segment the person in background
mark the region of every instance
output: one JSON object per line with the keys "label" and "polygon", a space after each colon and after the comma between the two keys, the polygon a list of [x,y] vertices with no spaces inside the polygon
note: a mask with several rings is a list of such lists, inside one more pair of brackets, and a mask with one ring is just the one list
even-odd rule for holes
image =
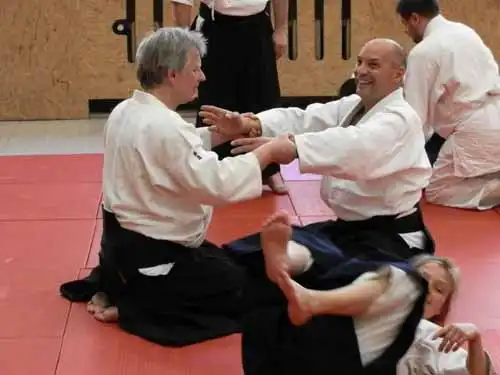
{"label": "person in background", "polygon": [[491,51],[473,29],[466,25],[446,19],[440,12],[437,0],[399,0],[397,11],[408,35],[417,43],[409,53],[407,71],[404,81],[405,97],[421,118],[428,141],[427,148],[433,167],[433,174],[425,193],[427,201],[437,204],[459,208],[485,210],[500,205],[500,117],[500,83],[499,68]]}
{"label": "person in background", "polygon": [[[202,60],[202,67],[207,79],[200,84],[198,102],[200,106],[207,104],[231,109],[239,113],[258,112],[278,106],[280,101],[280,88],[276,60],[284,55],[287,42],[288,6],[289,0],[201,0],[198,13],[192,22],[193,0],[172,0],[173,9],[176,26],[187,27],[203,33],[208,43],[207,53]],[[272,164],[263,171],[263,179],[273,192],[280,194],[286,194],[288,190],[281,176],[279,164]],[[222,158],[232,155],[230,143],[224,143],[213,149]],[[269,6],[271,2],[274,13],[274,26],[269,13]],[[197,126],[203,126],[198,115]]]}

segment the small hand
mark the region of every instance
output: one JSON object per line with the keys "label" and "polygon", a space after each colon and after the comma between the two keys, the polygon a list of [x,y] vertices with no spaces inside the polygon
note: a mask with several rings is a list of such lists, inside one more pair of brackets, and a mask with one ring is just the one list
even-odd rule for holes
{"label": "small hand", "polygon": [[233,136],[245,134],[244,117],[237,112],[233,112],[216,106],[203,105],[199,114],[204,123],[210,126],[209,130],[217,132],[225,136]]}
{"label": "small hand", "polygon": [[472,341],[478,338],[480,334],[476,326],[472,324],[462,323],[456,324],[451,324],[444,327],[439,330],[433,337],[433,339],[442,338],[442,342],[440,343],[439,350],[447,353],[451,351],[456,351],[466,342]]}
{"label": "small hand", "polygon": [[273,39],[275,50],[276,58],[277,60],[282,57],[285,53],[286,48],[287,44],[287,38],[286,33],[284,29],[278,29],[280,30],[275,30],[273,34]]}
{"label": "small hand", "polygon": [[264,137],[257,137],[255,138],[244,138],[236,139],[231,142],[231,145],[235,147],[231,151],[232,154],[240,154],[249,152],[254,150],[264,144],[272,141],[272,138]]}

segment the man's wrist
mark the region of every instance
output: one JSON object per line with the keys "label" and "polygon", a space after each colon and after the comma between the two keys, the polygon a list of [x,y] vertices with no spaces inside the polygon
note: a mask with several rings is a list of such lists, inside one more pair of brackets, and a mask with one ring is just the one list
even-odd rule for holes
{"label": "man's wrist", "polygon": [[251,113],[244,115],[244,132],[248,137],[253,138],[259,137],[262,136],[262,128],[261,123],[259,119],[255,114]]}
{"label": "man's wrist", "polygon": [[295,136],[293,134],[289,134],[288,137],[291,142],[292,143],[293,143],[294,150],[294,154],[296,159],[299,157],[298,152],[297,145],[295,141]]}

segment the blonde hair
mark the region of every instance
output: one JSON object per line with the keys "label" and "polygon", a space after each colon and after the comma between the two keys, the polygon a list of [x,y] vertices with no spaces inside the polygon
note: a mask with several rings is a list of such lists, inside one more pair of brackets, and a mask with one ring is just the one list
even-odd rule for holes
{"label": "blonde hair", "polygon": [[416,269],[428,263],[436,263],[443,267],[450,277],[452,284],[452,288],[447,300],[443,306],[441,313],[437,316],[430,320],[436,323],[440,324],[444,323],[450,310],[452,301],[456,294],[458,287],[460,279],[460,271],[458,267],[455,263],[448,258],[426,254],[422,254],[414,257],[410,260],[410,264]]}

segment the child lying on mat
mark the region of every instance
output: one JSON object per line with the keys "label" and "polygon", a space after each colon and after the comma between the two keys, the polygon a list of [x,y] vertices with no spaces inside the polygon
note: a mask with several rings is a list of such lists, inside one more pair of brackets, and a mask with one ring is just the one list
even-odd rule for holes
{"label": "child lying on mat", "polygon": [[[424,267],[433,267],[443,272],[447,279],[445,284],[438,279],[434,279],[429,282],[429,290],[424,311],[424,319],[421,320],[416,332],[414,342],[399,363],[397,369],[397,375],[495,375],[489,356],[485,351],[482,344],[480,332],[475,325],[467,323],[450,324],[444,325],[436,324],[445,320],[452,299],[457,290],[458,278],[458,270],[449,259],[427,255],[418,257],[413,263],[414,267],[420,269],[425,278],[427,272]],[[308,300],[310,292],[292,280],[285,272],[278,283],[287,298],[289,305],[289,316],[302,316],[301,321],[307,315],[312,318],[307,308],[313,301]],[[462,347],[467,342],[467,351]]]}
{"label": "child lying on mat", "polygon": [[[280,212],[271,216],[259,234],[265,265],[265,276],[256,271],[251,274],[246,294],[255,306],[243,319],[242,351],[243,367],[246,375],[286,374],[291,375],[307,373],[345,375],[358,374],[411,375],[485,375],[493,372],[489,367],[489,360],[483,349],[478,329],[472,324],[453,324],[442,327],[432,322],[445,317],[451,300],[456,291],[459,277],[457,268],[449,259],[428,255],[421,255],[405,260],[380,249],[361,244],[347,250],[323,240],[322,234],[303,231],[298,227],[292,227],[287,213]],[[232,248],[243,252],[245,248],[236,246]],[[466,352],[461,346],[466,343],[469,348]],[[271,294],[270,286],[276,291]]]}

